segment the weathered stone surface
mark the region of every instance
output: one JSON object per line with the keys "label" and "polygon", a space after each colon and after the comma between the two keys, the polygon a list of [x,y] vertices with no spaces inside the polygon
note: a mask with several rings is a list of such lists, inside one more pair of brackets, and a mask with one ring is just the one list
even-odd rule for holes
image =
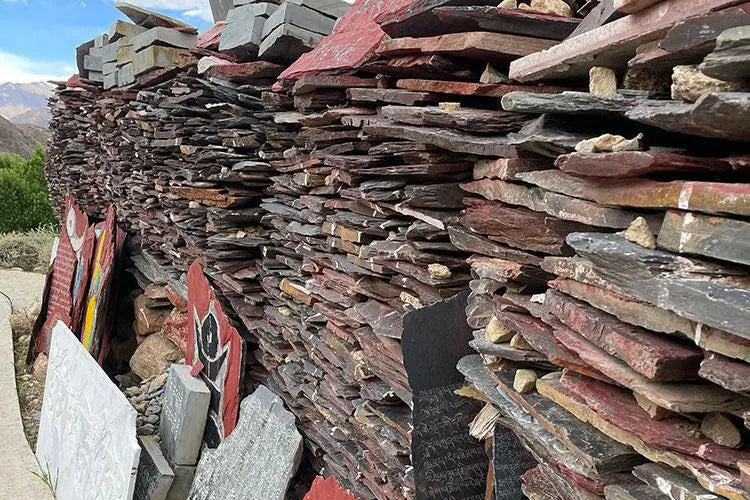
{"label": "weathered stone surface", "polygon": [[174,474],[161,451],[159,444],[152,436],[140,436],[138,438],[141,448],[141,453],[133,499],[136,500],[165,500],[173,482],[174,478]]}
{"label": "weathered stone surface", "polygon": [[610,179],[574,177],[556,170],[519,173],[516,178],[548,190],[579,198],[590,200],[600,204],[650,208],[675,208],[720,214],[750,215],[750,186],[743,184],[709,182],[675,181],[665,182],[641,178]]}
{"label": "weathered stone surface", "polygon": [[435,8],[434,12],[441,21],[440,29],[458,32],[473,31],[487,31],[523,35],[556,40],[562,40],[566,37],[579,25],[579,19],[543,13],[538,11],[526,11],[518,9],[518,2],[514,0],[506,0],[496,6],[474,5],[444,6]]}
{"label": "weathered stone surface", "polygon": [[511,82],[507,75],[497,69],[492,64],[488,63],[485,68],[479,79],[479,83],[486,84],[507,84],[511,83]]}
{"label": "weathered stone surface", "polygon": [[196,61],[189,51],[170,47],[164,47],[153,45],[135,53],[133,64],[133,71],[135,76],[141,75],[151,70],[162,68],[185,67],[193,64]]}
{"label": "weathered stone surface", "polygon": [[708,257],[746,265],[750,265],[750,224],[743,221],[717,217],[711,217],[687,212],[669,211],[666,215],[662,227],[659,232],[658,243],[660,247],[681,254],[696,255]]}
{"label": "weathered stone surface", "polygon": [[[670,253],[645,249],[616,236],[578,233],[570,235],[566,241],[578,254],[591,262],[595,267],[595,274],[619,287],[622,291],[652,304],[674,312],[685,318],[712,326],[745,338],[750,338],[750,329],[746,321],[750,300],[746,279],[741,273],[731,273],[725,268],[706,263],[693,261]],[[707,304],[705,298],[708,293],[714,299]]]}
{"label": "weathered stone surface", "polygon": [[712,412],[705,415],[701,423],[701,431],[703,435],[710,439],[715,443],[724,446],[732,448],[739,448],[742,444],[742,436],[740,431],[726,415],[718,412]]}
{"label": "weathered stone surface", "polygon": [[450,226],[448,230],[452,243],[459,249],[478,254],[497,258],[523,265],[534,266],[538,267],[541,263],[542,259],[537,255],[508,247],[492,241],[487,238],[459,226]]}
{"label": "weathered stone surface", "polygon": [[589,92],[595,96],[604,97],[611,97],[616,96],[618,84],[617,76],[613,70],[609,68],[594,66],[589,71]]}
{"label": "weathered stone surface", "polygon": [[750,133],[744,125],[750,117],[750,93],[735,92],[705,93],[694,103],[678,103],[667,101],[660,103],[653,101],[641,104],[626,113],[627,117],[638,122],[658,127],[666,131],[734,141],[750,141]]}
{"label": "weathered stone surface", "polygon": [[516,113],[507,113],[503,111],[495,111],[469,108],[463,107],[456,110],[447,110],[437,107],[389,106],[383,106],[380,111],[383,118],[397,122],[415,125],[442,127],[470,132],[482,131],[482,133],[499,133],[518,130],[527,120],[526,116]]}
{"label": "weathered stone surface", "polygon": [[733,92],[747,90],[741,82],[720,80],[703,74],[696,65],[680,65],[673,68],[673,81],[671,89],[672,99],[690,102],[695,102],[704,94],[711,92]]}
{"label": "weathered stone surface", "polygon": [[324,38],[324,35],[287,23],[281,23],[263,39],[258,48],[258,57],[279,63],[283,63],[292,61],[300,55],[310,51],[313,48]]}
{"label": "weathered stone surface", "polygon": [[437,96],[427,92],[415,92],[398,89],[364,88],[347,88],[347,95],[352,101],[367,102],[379,102],[411,106],[417,104],[437,101]]}
{"label": "weathered stone surface", "polygon": [[109,41],[114,42],[120,39],[134,37],[146,31],[147,29],[141,26],[121,20],[115,20],[110,26],[108,34]]}
{"label": "weathered stone surface", "polygon": [[656,239],[646,220],[642,217],[637,217],[631,224],[623,234],[623,235],[627,240],[649,249],[656,249]]}
{"label": "weathered stone surface", "polygon": [[118,2],[113,5],[132,21],[138,25],[146,28],[161,27],[172,28],[191,33],[195,33],[196,29],[187,24],[162,14],[158,13],[124,2]]}
{"label": "weathered stone surface", "polygon": [[581,141],[575,147],[575,152],[587,154],[605,152],[612,152],[640,150],[643,149],[642,139],[644,135],[640,134],[632,139],[627,139],[620,135],[615,135],[607,133],[599,136]]}
{"label": "weathered stone surface", "polygon": [[262,39],[263,28],[266,20],[279,6],[269,3],[257,3],[245,5],[232,9],[227,16],[226,24],[220,38],[219,51],[227,52],[244,57],[251,57],[256,56]]}
{"label": "weathered stone surface", "polygon": [[547,290],[544,306],[547,311],[555,316],[563,323],[608,353],[626,362],[632,368],[648,378],[658,381],[682,381],[696,379],[700,362],[704,358],[700,349],[688,347],[678,342],[623,323],[606,313],[553,290]]}
{"label": "weathered stone surface", "polygon": [[[461,374],[453,368],[462,357],[471,353],[467,343],[472,336],[463,311],[467,296],[465,292],[442,302],[409,313],[404,316],[404,332],[402,338],[402,347],[405,367],[413,395],[412,463],[414,467],[416,494],[422,498],[463,497],[480,494],[484,491],[487,461],[481,444],[470,437],[466,430],[479,408],[475,402],[457,395],[453,392],[463,385]],[[437,327],[446,333],[441,349],[433,349],[432,340]],[[460,449],[462,460],[454,462],[451,458]]]}
{"label": "weathered stone surface", "polygon": [[533,370],[520,369],[516,371],[513,383],[513,389],[520,394],[525,394],[534,390],[536,385],[537,375]]}
{"label": "weathered stone surface", "polygon": [[662,494],[672,498],[678,498],[686,500],[718,500],[720,497],[703,488],[698,482],[670,467],[655,463],[649,463],[637,466],[633,470],[633,474],[639,479],[656,489]]}
{"label": "weathered stone surface", "polygon": [[490,84],[454,81],[427,80],[425,79],[402,79],[395,82],[398,88],[404,89],[412,91],[437,93],[455,95],[479,96],[490,97],[501,97],[512,92],[521,92],[526,93],[531,92],[556,94],[568,90],[562,87],[548,86],[543,86],[535,87],[512,84]]}
{"label": "weathered stone surface", "polygon": [[192,500],[218,498],[234,499],[249,498],[285,499],[289,483],[296,471],[302,452],[302,438],[295,426],[295,416],[285,409],[283,401],[261,384],[256,391],[242,401],[239,422],[233,433],[214,450],[207,449],[203,451],[188,499]]}
{"label": "weathered stone surface", "polygon": [[197,42],[197,36],[192,34],[182,32],[172,29],[161,27],[155,27],[130,38],[130,44],[133,51],[137,52],[151,45],[156,45],[187,49],[195,49]]}
{"label": "weathered stone surface", "polygon": [[634,392],[633,395],[640,408],[644,410],[652,420],[663,420],[667,418],[673,418],[677,416],[677,414],[658,405],[639,393]]}
{"label": "weathered stone surface", "polygon": [[498,320],[496,316],[493,316],[488,324],[485,328],[485,339],[492,343],[501,343],[510,341],[513,335],[513,333],[508,329]]}
{"label": "weathered stone surface", "polygon": [[[646,413],[638,408],[631,396],[627,392],[613,386],[575,375],[565,375],[561,381],[558,374],[551,374],[537,381],[537,390],[578,417],[619,442],[632,446],[636,451],[650,460],[674,467],[685,467],[706,488],[732,499],[741,500],[744,494],[739,485],[739,479],[730,469],[724,468],[699,457],[710,455],[713,462],[717,453],[724,455],[743,454],[734,450],[718,446],[708,440],[697,438],[684,426],[684,422],[672,420],[662,421],[651,421]],[[721,459],[730,462],[729,455]]]}
{"label": "weathered stone surface", "polygon": [[178,361],[183,357],[183,353],[174,344],[158,332],[147,337],[137,348],[130,361],[130,366],[134,373],[142,379],[146,379],[159,375],[165,371],[171,363]]}
{"label": "weathered stone surface", "polygon": [[[531,187],[499,180],[483,179],[460,185],[463,190],[479,195],[486,199],[493,201],[499,201],[512,205],[519,205],[538,212],[543,212],[564,220],[568,220],[592,226],[621,229],[626,228],[641,215],[637,213],[605,206],[553,192],[537,187]],[[656,230],[661,222],[659,217],[647,215]]]}
{"label": "weathered stone surface", "polygon": [[716,78],[727,80],[750,78],[748,47],[750,47],[750,27],[746,26],[729,28],[717,37],[714,51],[705,58],[700,66],[700,70],[707,75]]}
{"label": "weathered stone surface", "polygon": [[572,115],[600,115],[605,116],[622,115],[636,105],[637,101],[616,95],[606,96],[601,96],[586,92],[568,91],[560,93],[550,93],[544,94],[532,91],[527,92],[521,91],[514,91],[502,95],[502,105],[504,110],[509,111],[528,113],[546,113]]}
{"label": "weathered stone surface", "polygon": [[514,180],[516,173],[532,171],[543,170],[552,168],[552,161],[545,158],[499,158],[494,160],[489,160],[485,159],[479,160],[475,163],[473,174],[473,180],[487,179]]}
{"label": "weathered stone surface", "polygon": [[586,362],[619,384],[641,394],[661,407],[680,413],[720,411],[737,412],[748,406],[749,400],[712,384],[655,382],[638,373],[616,357],[612,356],[569,328],[561,326],[555,329],[555,336],[567,347],[575,352]]}
{"label": "weathered stone surface", "polygon": [[464,32],[428,37],[414,38],[406,37],[384,40],[378,48],[377,53],[382,56],[397,56],[414,53],[422,53],[437,54],[474,59],[478,59],[484,62],[506,62],[515,57],[527,55],[550,47],[556,43],[550,40],[509,34],[485,32]]}
{"label": "weathered stone surface", "polygon": [[159,428],[159,433],[165,454],[170,463],[180,465],[196,465],[204,432],[210,399],[210,393],[208,388],[202,380],[191,375],[189,366],[173,364],[169,369],[167,383],[165,389],[162,416]]}
{"label": "weathered stone surface", "polygon": [[265,61],[255,61],[244,63],[229,63],[225,61],[223,64],[215,64],[208,68],[205,73],[207,77],[213,77],[224,78],[237,83],[249,82],[263,78],[275,78],[283,69],[283,67],[274,63]]}
{"label": "weathered stone surface", "polygon": [[609,152],[591,154],[577,153],[562,155],[555,160],[555,166],[564,172],[574,175],[596,177],[635,177],[653,173],[668,172],[674,172],[680,174],[707,174],[730,173],[739,170],[733,164],[730,158],[698,157],[680,153],[652,149],[647,151],[631,151]]}
{"label": "weathered stone surface", "polygon": [[48,369],[36,451],[36,456],[42,471],[55,488],[56,497],[63,499],[88,498],[93,497],[128,500],[133,496],[140,452],[136,437],[136,412],[125,397],[63,322],[58,322],[53,330]]}
{"label": "weathered stone surface", "polygon": [[706,353],[705,359],[701,364],[699,375],[704,378],[734,392],[746,395],[750,395],[750,364],[739,361],[733,360],[722,355],[714,353]]}
{"label": "weathered stone surface", "polygon": [[686,0],[674,0],[667,3],[658,4],[642,10],[633,16],[627,16],[568,39],[550,49],[523,57],[512,62],[510,66],[510,77],[515,80],[522,81],[579,77],[585,75],[592,66],[623,67],[636,48],[643,43],[657,38],[678,20],[707,13],[737,3],[730,0],[707,0],[699,4]]}

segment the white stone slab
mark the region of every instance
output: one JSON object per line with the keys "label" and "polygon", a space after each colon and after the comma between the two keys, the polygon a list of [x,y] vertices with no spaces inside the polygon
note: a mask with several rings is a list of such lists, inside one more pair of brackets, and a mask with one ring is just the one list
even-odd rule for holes
{"label": "white stone slab", "polygon": [[57,500],[130,500],[133,495],[140,454],[140,449],[136,437],[136,413],[125,397],[111,381],[66,325],[59,321],[53,331],[36,454],[40,466],[54,487]]}

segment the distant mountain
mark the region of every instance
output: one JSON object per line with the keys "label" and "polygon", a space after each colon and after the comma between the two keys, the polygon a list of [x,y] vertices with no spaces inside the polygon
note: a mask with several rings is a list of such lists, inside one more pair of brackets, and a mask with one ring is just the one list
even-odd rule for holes
{"label": "distant mountain", "polygon": [[15,125],[4,118],[0,116],[0,153],[9,153],[27,156],[36,148],[37,144],[44,145],[49,135],[49,131],[45,128],[38,127],[34,125]]}
{"label": "distant mountain", "polygon": [[16,124],[31,124],[46,128],[50,119],[50,115],[47,106],[47,100],[54,86],[45,82],[37,82],[24,84],[14,83],[0,83],[0,116]]}

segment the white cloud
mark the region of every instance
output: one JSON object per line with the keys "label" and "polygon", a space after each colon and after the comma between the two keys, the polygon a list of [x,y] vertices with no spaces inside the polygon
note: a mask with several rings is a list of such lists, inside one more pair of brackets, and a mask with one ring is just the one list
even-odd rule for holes
{"label": "white cloud", "polygon": [[200,18],[208,21],[213,22],[210,6],[208,0],[130,0],[131,3],[147,9],[177,11],[181,12],[183,16]]}
{"label": "white cloud", "polygon": [[65,80],[71,76],[74,71],[69,62],[62,62],[35,60],[26,57],[0,50],[0,82],[26,83],[50,80]]}

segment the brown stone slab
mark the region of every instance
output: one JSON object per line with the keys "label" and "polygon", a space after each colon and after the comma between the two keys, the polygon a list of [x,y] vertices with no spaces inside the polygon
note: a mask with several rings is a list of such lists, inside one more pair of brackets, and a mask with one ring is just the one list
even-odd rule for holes
{"label": "brown stone slab", "polygon": [[540,266],[542,258],[536,255],[508,247],[492,241],[487,238],[468,230],[461,226],[457,225],[448,227],[448,231],[450,239],[454,246],[458,249],[473,253],[507,260],[522,264],[534,266]]}
{"label": "brown stone slab", "polygon": [[576,231],[576,227],[589,227],[579,223],[565,221],[521,207],[510,207],[497,204],[487,204],[467,209],[461,219],[461,223],[466,227],[481,234],[490,235],[490,239],[496,240],[519,249],[561,255],[565,248],[564,238],[568,233]]}
{"label": "brown stone slab", "polygon": [[275,78],[283,71],[284,67],[267,61],[252,61],[254,62],[218,64],[211,66],[205,73],[206,77],[215,77],[227,79],[236,82],[249,82],[256,79],[267,78]]}
{"label": "brown stone slab", "polygon": [[[674,312],[681,316],[745,338],[750,338],[750,326],[746,320],[750,311],[750,286],[745,271],[692,260],[666,252],[647,249],[617,236],[588,233],[577,233],[569,236],[566,241],[577,253],[592,263],[594,272],[602,281],[612,283],[625,293],[655,305]],[[705,300],[707,296],[711,297],[710,301]]]}
{"label": "brown stone slab", "polygon": [[359,88],[347,89],[347,95],[352,101],[359,102],[379,102],[391,104],[412,105],[438,101],[438,97],[426,92],[412,92],[399,89]]}
{"label": "brown stone slab", "polygon": [[404,125],[385,121],[364,125],[363,130],[374,137],[396,138],[402,140],[408,140],[420,143],[434,145],[454,152],[474,154],[484,156],[516,157],[516,148],[510,145],[506,137],[488,136],[476,136],[447,129]]}
{"label": "brown stone slab", "polygon": [[491,160],[484,159],[476,161],[473,172],[473,180],[487,179],[514,180],[517,173],[541,170],[546,170],[552,168],[553,164],[551,159],[541,158],[517,158],[513,159],[503,158]]}
{"label": "brown stone slab", "polygon": [[746,395],[750,395],[750,364],[732,359],[715,353],[706,353],[705,359],[701,364],[699,372],[700,376],[718,385],[734,392]]}
{"label": "brown stone slab", "polygon": [[613,5],[616,11],[628,14],[637,12],[663,1],[664,0],[613,0]]}
{"label": "brown stone slab", "polygon": [[428,106],[424,107],[404,106],[382,106],[380,113],[383,118],[402,123],[414,125],[444,127],[468,132],[497,133],[514,131],[519,129],[529,119],[525,115],[500,111],[461,107],[457,110],[446,110],[439,107]]}
{"label": "brown stone slab", "polygon": [[620,321],[616,318],[595,308],[553,290],[547,290],[544,304],[545,309],[563,323],[608,353],[624,361],[632,368],[649,379],[657,381],[678,381],[693,380],[697,378],[699,365],[703,357],[702,351],[694,347],[690,347],[640,328],[634,327]]}
{"label": "brown stone slab", "polygon": [[668,28],[681,19],[706,13],[718,9],[736,4],[737,0],[706,0],[702,2],[695,2],[691,0],[668,0],[571,38],[545,51],[526,56],[511,63],[509,77],[519,81],[581,77],[587,74],[592,66],[623,67],[638,46],[646,42],[660,38]]}
{"label": "brown stone slab", "polygon": [[310,93],[320,89],[374,88],[377,84],[376,79],[372,78],[363,78],[350,75],[305,75],[298,79],[295,83],[292,89],[292,94],[297,95]]}
{"label": "brown stone slab", "polygon": [[371,61],[361,67],[360,70],[397,78],[424,78],[454,80],[458,79],[475,80],[479,77],[475,62],[470,60],[459,60],[446,56],[431,54],[412,54],[396,57],[381,57]]}
{"label": "brown stone slab", "polygon": [[635,177],[654,173],[697,174],[711,174],[731,173],[736,171],[745,172],[743,165],[738,169],[731,158],[698,157],[685,154],[666,151],[651,150],[649,151],[628,151],[601,153],[573,153],[559,156],[555,162],[555,166],[564,172],[579,176],[602,177]]}
{"label": "brown stone slab", "polygon": [[633,473],[636,477],[657,490],[658,492],[671,498],[679,498],[685,500],[718,500],[720,497],[705,489],[691,477],[682,474],[675,469],[654,463],[640,465],[634,468]]}
{"label": "brown stone slab", "polygon": [[687,212],[669,211],[666,215],[657,242],[659,247],[682,254],[703,256],[746,265],[750,265],[750,223],[721,217],[711,217]]}
{"label": "brown stone slab", "polygon": [[[743,500],[746,496],[740,485],[739,476],[729,468],[724,468],[703,459],[668,449],[664,445],[665,441],[671,446],[684,445],[685,449],[701,451],[701,444],[718,446],[696,438],[682,426],[680,420],[652,421],[646,412],[640,409],[632,396],[624,391],[613,386],[577,375],[565,374],[563,384],[558,374],[551,374],[536,381],[539,393],[551,399],[582,420],[589,423],[605,434],[622,443],[630,445],[639,453],[652,461],[687,469],[704,487],[734,500]],[[669,440],[666,436],[674,436],[675,440]]]}
{"label": "brown stone slab", "polygon": [[661,407],[680,413],[703,413],[715,411],[738,412],[750,406],[750,400],[712,384],[704,384],[655,382],[638,373],[622,361],[609,354],[569,328],[563,326],[555,327],[555,335],[564,345],[578,354],[582,360],[598,370],[619,384],[640,394]]}
{"label": "brown stone slab", "polygon": [[430,92],[446,94],[493,97],[501,97],[506,94],[512,92],[526,92],[549,93],[556,94],[570,89],[569,88],[550,86],[533,86],[502,84],[487,84],[467,82],[433,80],[419,79],[401,79],[396,82],[396,87],[413,91]]}
{"label": "brown stone slab", "polygon": [[462,189],[468,192],[477,194],[491,201],[499,201],[512,205],[520,205],[538,212],[543,212],[561,219],[574,221],[592,226],[620,229],[626,228],[638,217],[642,216],[650,220],[655,232],[661,223],[661,217],[603,206],[588,201],[559,194],[537,187],[531,187],[499,180],[483,179],[460,185]]}
{"label": "brown stone slab", "polygon": [[701,212],[720,214],[750,215],[750,184],[689,181],[661,181],[639,178],[585,178],[572,176],[557,170],[542,171],[517,174],[518,179],[554,192],[588,200],[604,205],[624,206],[646,208],[678,208],[682,210],[693,210]]}
{"label": "brown stone slab", "polygon": [[701,71],[709,76],[725,80],[736,80],[750,77],[748,46],[750,46],[750,26],[728,29],[717,37],[715,50],[706,57],[700,67]]}
{"label": "brown stone slab", "polygon": [[458,32],[485,31],[521,35],[554,40],[564,40],[578,25],[581,21],[576,18],[571,18],[527,10],[501,8],[503,7],[469,5],[471,6],[454,6],[438,7],[433,11],[442,23],[440,28],[448,32]]}

